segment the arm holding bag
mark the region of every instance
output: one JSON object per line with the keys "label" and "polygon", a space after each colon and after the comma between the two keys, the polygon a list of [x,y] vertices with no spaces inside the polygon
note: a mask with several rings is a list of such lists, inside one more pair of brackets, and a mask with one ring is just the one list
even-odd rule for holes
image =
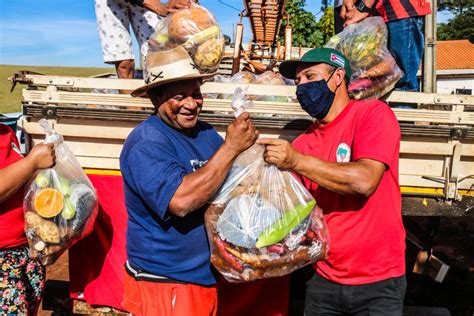
{"label": "arm holding bag", "polygon": [[[255,144],[237,157],[223,185],[213,199],[205,215],[205,224],[211,247],[211,262],[228,281],[239,282],[286,275],[297,269],[325,258],[329,248],[329,238],[322,212],[311,195],[292,173],[281,170],[264,162],[263,158],[264,146]],[[238,105],[249,107],[247,102],[233,98],[233,108],[239,113]],[[233,94],[245,99],[245,92]]]}
{"label": "arm holding bag", "polygon": [[52,129],[45,119],[39,121],[47,135],[45,142],[55,144],[56,162],[55,167],[38,171],[27,184],[24,202],[25,220],[25,230],[32,257],[37,258],[45,265],[53,264],[59,256],[76,242],[91,232],[98,209],[98,198],[94,188],[82,169],[79,163],[74,155],[65,144],[62,136],[58,134]]}
{"label": "arm holding bag", "polygon": [[338,50],[344,54],[349,60],[353,72],[348,89],[352,99],[376,99],[382,97],[393,89],[398,81],[404,74],[387,48],[387,28],[385,23],[381,17],[370,17],[358,23],[350,25],[340,33],[332,37],[325,46],[331,48]]}

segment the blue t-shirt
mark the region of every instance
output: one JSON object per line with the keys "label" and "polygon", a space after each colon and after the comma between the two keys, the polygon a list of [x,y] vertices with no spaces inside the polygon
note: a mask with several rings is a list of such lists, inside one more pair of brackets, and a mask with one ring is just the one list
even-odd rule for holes
{"label": "blue t-shirt", "polygon": [[131,266],[149,273],[185,282],[207,286],[215,283],[215,279],[211,270],[209,245],[204,225],[204,209],[195,211],[182,218],[168,213],[168,205],[184,176],[195,171],[204,165],[224,142],[213,127],[208,124],[198,121],[192,136],[186,135],[168,126],[158,116],[153,115],[134,129],[125,142],[120,158],[120,165],[124,181],[125,199],[128,214],[127,241],[127,255]]}

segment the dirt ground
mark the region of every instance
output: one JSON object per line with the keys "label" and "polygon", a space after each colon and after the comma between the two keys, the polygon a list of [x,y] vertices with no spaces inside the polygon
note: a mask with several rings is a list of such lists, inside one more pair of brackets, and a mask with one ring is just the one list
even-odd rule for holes
{"label": "dirt ground", "polygon": [[[404,315],[408,316],[415,315],[424,315],[428,316],[443,315],[439,309],[421,313],[417,310],[409,312],[413,307],[443,308],[448,311],[454,316],[474,316],[474,217],[464,217],[462,218],[442,218],[438,230],[433,247],[433,254],[450,266],[449,270],[443,282],[438,283],[423,275],[412,273],[413,266],[419,249],[411,243],[407,241],[407,274],[408,286],[405,301],[407,308]],[[68,283],[69,278],[67,253],[64,253],[56,263],[47,269],[47,288],[45,293],[43,305],[47,310],[41,310],[39,316],[54,315],[72,315],[72,304],[68,299]],[[290,307],[290,316],[300,316],[304,297],[304,280],[311,269],[297,273],[292,283],[292,303]],[[430,218],[420,217],[411,219],[421,228],[428,231]]]}

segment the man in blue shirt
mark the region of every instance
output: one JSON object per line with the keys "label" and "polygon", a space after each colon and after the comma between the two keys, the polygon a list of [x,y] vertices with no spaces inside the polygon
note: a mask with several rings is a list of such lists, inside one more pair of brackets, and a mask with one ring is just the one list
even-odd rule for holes
{"label": "man in blue shirt", "polygon": [[211,125],[197,120],[203,104],[200,88],[200,80],[211,75],[201,75],[193,66],[189,56],[182,47],[148,58],[145,80],[148,84],[134,91],[132,95],[149,97],[155,108],[155,114],[134,129],[125,142],[120,158],[120,163],[124,181],[126,206],[128,211],[127,248],[128,260],[126,266],[124,305],[132,314],[145,315],[215,315],[217,308],[216,280],[211,269],[210,252],[204,225],[204,213],[206,205],[221,185],[230,169],[235,158],[243,151],[255,143],[258,133],[250,120],[248,113],[244,113],[230,124],[224,142]]}

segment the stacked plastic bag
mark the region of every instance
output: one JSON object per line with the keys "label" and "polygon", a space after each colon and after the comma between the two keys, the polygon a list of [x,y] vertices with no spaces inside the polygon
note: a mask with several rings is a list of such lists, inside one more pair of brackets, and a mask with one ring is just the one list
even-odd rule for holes
{"label": "stacked plastic bag", "polygon": [[222,32],[213,15],[205,8],[196,4],[192,4],[191,8],[179,10],[159,21],[154,32],[148,41],[149,45],[149,49],[147,57],[152,56],[154,52],[170,50],[179,46],[183,46],[192,58],[197,69],[202,73],[214,73],[218,68],[223,55],[225,42]]}
{"label": "stacked plastic bag", "polygon": [[45,143],[51,143],[55,145],[56,162],[55,167],[38,171],[28,184],[24,201],[25,221],[25,230],[32,256],[39,259],[45,265],[51,264],[68,248],[77,241],[91,232],[98,208],[98,197],[92,185],[74,155],[65,144],[62,136],[58,134],[52,129],[47,121],[43,119],[39,123],[47,134]]}
{"label": "stacked plastic bag", "polygon": [[[274,166],[263,162],[264,145],[255,145],[239,155],[224,183],[208,208],[205,215],[205,224],[211,247],[211,262],[226,279],[233,282],[246,281],[285,275],[304,266],[325,258],[328,252],[329,242],[328,234],[322,212],[311,195],[295,177],[292,173],[280,170]],[[236,111],[236,115],[240,113],[239,105],[248,110],[249,100],[241,90],[236,92],[237,97],[233,101],[233,107]]]}
{"label": "stacked plastic bag", "polygon": [[359,23],[353,24],[347,27],[340,33],[332,37],[328,42],[326,46],[340,51],[349,59],[353,73],[351,77],[351,81],[348,89],[352,98],[357,100],[362,99],[375,99],[381,97],[393,89],[398,81],[403,75],[403,73],[390,53],[387,48],[387,29],[385,23],[381,17],[370,17]]}
{"label": "stacked plastic bag", "polygon": [[[232,77],[228,76],[218,75],[214,77],[214,82],[244,84],[278,85],[294,85],[294,81],[284,78],[281,74],[272,72],[273,71],[267,71],[259,75],[257,75],[247,71],[242,71],[235,73]],[[267,95],[261,95],[257,96],[252,96],[251,98],[257,101],[280,102],[296,102],[296,99],[293,97],[277,96]],[[232,99],[234,95],[226,94],[208,94],[204,96],[212,99]]]}

